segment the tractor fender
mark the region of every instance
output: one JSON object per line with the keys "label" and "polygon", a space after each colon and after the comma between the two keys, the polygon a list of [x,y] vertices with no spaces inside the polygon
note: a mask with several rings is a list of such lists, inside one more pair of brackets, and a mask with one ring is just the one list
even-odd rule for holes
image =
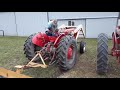
{"label": "tractor fender", "polygon": [[64,32],[63,34],[62,34],[58,37],[57,38],[54,43],[54,47],[57,48],[58,46],[59,41],[60,43],[61,38],[65,36]]}
{"label": "tractor fender", "polygon": [[32,43],[38,46],[43,47],[48,41],[49,43],[49,37],[44,33],[39,32],[39,33],[35,35],[32,39]]}

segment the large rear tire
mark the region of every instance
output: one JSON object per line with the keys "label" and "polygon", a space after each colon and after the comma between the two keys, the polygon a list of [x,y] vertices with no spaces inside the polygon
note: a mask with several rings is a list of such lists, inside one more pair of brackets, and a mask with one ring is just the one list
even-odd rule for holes
{"label": "large rear tire", "polygon": [[98,35],[98,39],[97,42],[98,40],[97,49],[97,73],[100,74],[105,74],[108,70],[108,38],[106,34],[102,33]]}
{"label": "large rear tire", "polygon": [[[34,52],[38,51],[38,48],[40,51],[40,47],[37,46],[32,43],[32,39],[36,34],[37,33],[30,35],[25,42],[24,47],[24,53],[29,60],[30,60],[34,57],[36,53]],[[37,60],[36,58],[35,62]]]}
{"label": "large rear tire", "polygon": [[57,54],[56,58],[57,56],[57,58],[60,70],[66,71],[72,68],[73,68],[74,64],[75,65],[77,58],[77,45],[76,40],[69,35],[65,36],[61,39],[61,40],[58,45],[57,52],[56,50]]}

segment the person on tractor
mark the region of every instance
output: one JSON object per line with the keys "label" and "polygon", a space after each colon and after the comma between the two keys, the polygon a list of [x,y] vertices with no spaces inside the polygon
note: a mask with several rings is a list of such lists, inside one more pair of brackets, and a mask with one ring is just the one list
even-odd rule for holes
{"label": "person on tractor", "polygon": [[116,46],[117,49],[120,50],[120,26],[117,26],[116,31],[117,42],[118,44]]}
{"label": "person on tractor", "polygon": [[118,38],[120,35],[120,26],[117,26],[116,30],[117,36]]}
{"label": "person on tractor", "polygon": [[47,35],[50,36],[56,36],[57,38],[58,34],[58,30],[57,25],[58,27],[57,22],[57,20],[50,20],[48,23],[47,29],[48,29],[46,32]]}

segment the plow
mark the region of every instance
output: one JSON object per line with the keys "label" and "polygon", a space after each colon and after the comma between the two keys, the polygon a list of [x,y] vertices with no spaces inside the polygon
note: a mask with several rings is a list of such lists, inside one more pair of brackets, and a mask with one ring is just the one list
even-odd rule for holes
{"label": "plow", "polygon": [[30,61],[25,65],[17,65],[15,66],[16,70],[15,72],[13,71],[8,70],[3,68],[0,68],[0,76],[3,76],[9,78],[31,78],[31,77],[21,74],[21,73],[24,69],[33,68],[41,67],[42,68],[47,68],[52,65],[55,64],[57,64],[60,70],[67,71],[73,68],[76,63],[77,59],[77,50],[79,50],[79,53],[82,54],[85,52],[85,47],[86,43],[82,41],[80,42],[79,46],[77,46],[77,42],[80,34],[81,35],[85,38],[85,35],[84,30],[82,25],[74,26],[69,26],[61,25],[58,29],[58,31],[54,33],[57,36],[49,36],[47,31],[44,33],[40,32],[30,35],[25,42],[24,47],[24,53],[26,57]]}

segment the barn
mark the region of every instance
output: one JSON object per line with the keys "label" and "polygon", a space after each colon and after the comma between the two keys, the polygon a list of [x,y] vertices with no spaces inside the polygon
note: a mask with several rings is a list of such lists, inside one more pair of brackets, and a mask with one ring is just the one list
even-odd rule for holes
{"label": "barn", "polygon": [[[28,36],[32,34],[32,33],[39,32],[45,32],[47,25],[48,21],[51,19],[57,19],[58,21],[58,25],[59,27],[62,23],[63,24],[71,26],[76,26],[80,24],[82,24],[85,30],[85,37],[88,38],[97,38],[98,34],[101,33],[107,33],[110,38],[111,38],[111,33],[114,31],[117,24],[117,23],[119,12],[1,12],[0,15],[0,30],[2,30],[4,31],[4,35],[7,36]],[[0,36],[2,35],[2,31],[0,32]]]}

